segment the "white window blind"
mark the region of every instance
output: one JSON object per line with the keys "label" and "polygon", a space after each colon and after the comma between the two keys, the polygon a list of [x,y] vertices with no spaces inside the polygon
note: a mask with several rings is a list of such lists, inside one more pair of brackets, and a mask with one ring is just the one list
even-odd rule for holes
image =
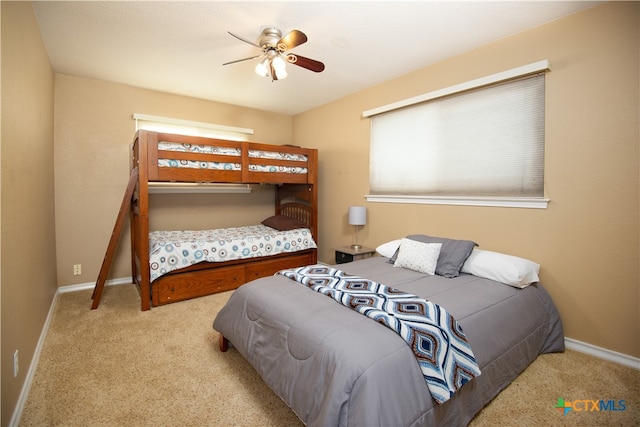
{"label": "white window blind", "polygon": [[141,129],[153,131],[184,135],[205,137],[230,140],[239,141],[244,141],[248,140],[248,136],[254,133],[253,129],[233,127],[229,126],[165,117],[135,113],[132,116],[136,123],[136,131]]}
{"label": "white window blind", "polygon": [[[459,204],[492,204],[488,203],[460,203],[465,197],[475,200],[492,199],[542,199],[544,195],[544,74],[537,74],[407,106],[371,116],[370,172],[370,195],[368,199],[372,201],[409,201],[413,198],[430,197],[439,200],[451,198]],[[399,200],[400,195],[410,199]]]}

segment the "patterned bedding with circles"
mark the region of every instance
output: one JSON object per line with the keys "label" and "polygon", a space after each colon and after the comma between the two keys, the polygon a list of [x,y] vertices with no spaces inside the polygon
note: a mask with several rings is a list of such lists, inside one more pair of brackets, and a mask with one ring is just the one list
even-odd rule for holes
{"label": "patterned bedding with circles", "polygon": [[260,224],[258,225],[209,230],[185,231],[154,231],[149,233],[150,269],[150,277],[152,281],[169,272],[201,262],[220,262],[266,256],[317,248],[316,244],[309,229],[303,228],[286,231],[279,231],[273,228]]}
{"label": "patterned bedding with circles", "polygon": [[[230,170],[234,171],[241,170],[241,164],[240,160],[241,152],[239,148],[224,147],[166,142],[163,141],[158,143],[158,149],[163,151],[186,152],[212,154],[229,156],[229,162],[212,162],[165,158],[158,158],[158,167],[222,170]],[[300,154],[258,150],[249,150],[249,158],[281,160],[307,162],[307,156]],[[253,164],[249,164],[249,169],[254,172],[276,173],[286,173],[305,174],[308,173],[307,167]]]}

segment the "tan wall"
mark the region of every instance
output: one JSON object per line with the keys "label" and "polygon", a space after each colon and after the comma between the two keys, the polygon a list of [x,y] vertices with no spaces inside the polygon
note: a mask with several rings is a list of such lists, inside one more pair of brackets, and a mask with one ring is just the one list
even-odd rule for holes
{"label": "tan wall", "polygon": [[[559,307],[568,337],[634,356],[640,356],[639,281],[639,85],[639,10],[637,2],[606,4],[504,39],[294,117],[294,139],[299,145],[320,147],[320,221],[321,259],[331,262],[333,254],[331,247],[350,243],[353,230],[347,225],[346,214],[349,205],[362,204],[368,208],[368,223],[359,234],[361,242],[371,247],[410,233],[420,233],[475,240],[483,248],[526,257],[541,263],[541,279]],[[553,67],[546,80],[546,129],[545,184],[551,203],[546,210],[501,208],[367,203],[363,197],[368,191],[369,121],[360,117],[363,111],[403,99],[536,61],[549,58]]]}
{"label": "tan wall", "polygon": [[[8,425],[11,418],[56,290],[56,270],[54,216],[53,112],[54,76],[37,25],[31,2],[3,2],[1,4],[2,17],[1,30],[2,125],[1,138],[1,247],[2,259],[1,282],[1,328],[2,426]],[[19,375],[14,379],[12,357],[15,350],[19,351]]]}
{"label": "tan wall", "polygon": [[[58,286],[94,282],[97,278],[129,178],[129,149],[135,132],[134,113],[139,113],[254,129],[253,141],[275,144],[292,144],[291,132],[292,118],[288,116],[164,93],[107,82],[57,74],[55,80],[55,179],[56,201],[56,240],[58,259]],[[152,229],[199,229],[253,224],[273,214],[273,189],[257,186],[251,195],[153,195],[151,201],[150,225]],[[125,278],[131,275],[128,225],[122,236],[109,278]],[[73,276],[73,264],[82,264],[82,276]]]}

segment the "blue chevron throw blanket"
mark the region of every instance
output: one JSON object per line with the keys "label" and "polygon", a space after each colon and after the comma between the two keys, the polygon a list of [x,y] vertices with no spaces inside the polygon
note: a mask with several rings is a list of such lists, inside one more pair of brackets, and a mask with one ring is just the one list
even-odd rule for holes
{"label": "blue chevron throw blanket", "polygon": [[417,296],[356,276],[350,275],[340,270],[324,265],[312,265],[292,269],[282,270],[277,273],[307,286],[313,290],[329,296],[338,302],[388,327],[398,333],[413,350],[429,390],[435,401],[440,404],[449,400],[453,393],[481,373],[467,339],[458,323],[448,312],[438,305]]}

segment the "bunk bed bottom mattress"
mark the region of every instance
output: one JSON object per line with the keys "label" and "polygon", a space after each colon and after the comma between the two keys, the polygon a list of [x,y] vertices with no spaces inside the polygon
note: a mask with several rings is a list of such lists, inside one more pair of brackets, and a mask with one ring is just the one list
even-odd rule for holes
{"label": "bunk bed bottom mattress", "polygon": [[261,224],[256,225],[208,230],[186,231],[154,231],[149,233],[150,261],[150,277],[151,283],[167,273],[202,262],[223,262],[277,255],[283,253],[292,253],[307,249],[313,249],[317,247],[310,230],[306,228],[281,231]]}
{"label": "bunk bed bottom mattress", "polygon": [[449,401],[439,405],[432,399],[412,351],[396,333],[364,316],[337,303],[331,299],[281,275],[265,278],[246,284],[236,291],[214,320],[213,327],[241,353],[268,384],[308,426],[443,426],[468,424],[477,412],[523,371],[539,354],[565,350],[562,323],[553,301],[541,285],[536,284],[520,289],[467,274],[450,279],[439,276],[429,276],[394,266],[381,256],[336,266],[345,272],[370,279],[428,299],[448,310],[463,328],[482,373],[458,390]]}

